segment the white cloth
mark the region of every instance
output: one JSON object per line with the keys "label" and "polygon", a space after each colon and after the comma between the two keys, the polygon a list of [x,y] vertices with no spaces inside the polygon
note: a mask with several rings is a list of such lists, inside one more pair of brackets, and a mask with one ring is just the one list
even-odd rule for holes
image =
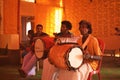
{"label": "white cloth", "polygon": [[43,64],[42,79],[43,80],[87,80],[89,73],[89,72],[93,71],[92,66],[91,68],[90,64],[86,63],[82,64],[79,69],[78,69],[75,71],[71,70],[71,71],[66,70],[57,68],[53,65],[49,63],[51,62],[48,61],[48,58],[44,60]]}
{"label": "white cloth", "polygon": [[87,80],[88,76],[89,76],[89,72],[93,71],[90,65],[85,63],[85,64],[82,65],[79,69],[75,71],[71,70],[71,71],[60,69],[58,71],[54,72],[52,80]]}
{"label": "white cloth", "polygon": [[36,66],[35,66],[29,71],[28,76],[35,76],[36,74]]}
{"label": "white cloth", "polygon": [[48,60],[48,58],[47,58],[43,61],[43,65],[42,78],[40,79],[45,80],[52,80],[52,77],[55,71],[56,71],[56,67],[53,66],[55,65],[50,64]]}

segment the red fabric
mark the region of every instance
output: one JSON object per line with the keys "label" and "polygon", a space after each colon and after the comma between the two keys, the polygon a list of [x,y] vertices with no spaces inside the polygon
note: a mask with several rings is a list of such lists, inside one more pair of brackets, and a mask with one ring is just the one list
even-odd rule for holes
{"label": "red fabric", "polygon": [[45,49],[48,50],[54,45],[54,38],[52,37],[43,37],[42,39],[45,44]]}
{"label": "red fabric", "polygon": [[97,38],[98,42],[102,52],[104,52],[105,47],[105,43],[103,42],[104,41],[99,38]]}
{"label": "red fabric", "polygon": [[29,52],[31,50],[30,47],[26,47],[26,51]]}

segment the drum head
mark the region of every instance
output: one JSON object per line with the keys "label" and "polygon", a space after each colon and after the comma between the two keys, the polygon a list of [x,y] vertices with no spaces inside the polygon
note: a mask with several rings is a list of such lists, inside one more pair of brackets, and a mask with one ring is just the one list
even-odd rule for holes
{"label": "drum head", "polygon": [[34,46],[35,54],[37,58],[42,58],[44,53],[44,44],[42,40],[41,39],[37,39],[35,42]]}
{"label": "drum head", "polygon": [[68,60],[70,67],[74,68],[75,69],[79,68],[81,65],[83,61],[83,54],[81,48],[77,47],[75,47],[71,49],[68,56]]}

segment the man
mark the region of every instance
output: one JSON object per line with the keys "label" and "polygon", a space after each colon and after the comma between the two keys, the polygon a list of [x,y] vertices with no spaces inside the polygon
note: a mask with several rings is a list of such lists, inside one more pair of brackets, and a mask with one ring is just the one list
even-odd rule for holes
{"label": "man", "polygon": [[43,32],[43,26],[40,24],[39,23],[36,27],[36,33],[34,34],[34,38],[38,37],[39,38],[40,37],[49,36],[47,33]]}
{"label": "man", "polygon": [[[44,60],[43,65],[42,79],[43,80],[53,80],[54,74],[57,70],[57,69],[54,65],[50,64],[49,60],[48,59],[48,58]],[[72,25],[70,21],[65,21],[67,20],[61,22],[61,32],[53,35],[55,35],[55,42],[57,38],[64,37],[64,38],[67,37],[71,37],[74,35],[69,31],[72,29]]]}
{"label": "man", "polygon": [[61,24],[61,29],[60,33],[54,34],[56,38],[61,37],[72,37],[73,35],[70,31],[72,28],[72,24],[68,21],[63,21],[61,22],[62,26]]}
{"label": "man", "polygon": [[[33,70],[35,73],[35,68],[33,67],[35,66],[38,59],[35,54],[34,51],[33,47],[34,43],[35,40],[40,38],[43,37],[50,36],[46,33],[42,32],[43,28],[44,27],[40,24],[39,23],[36,27],[36,34],[35,32],[33,39],[32,37],[33,41],[32,39],[33,42],[31,51],[28,53],[27,52],[27,56],[26,54],[23,60],[23,63],[21,69],[19,69],[20,76],[25,78],[25,77],[29,76],[29,72],[32,70]],[[33,69],[31,68],[34,68],[34,70]]]}

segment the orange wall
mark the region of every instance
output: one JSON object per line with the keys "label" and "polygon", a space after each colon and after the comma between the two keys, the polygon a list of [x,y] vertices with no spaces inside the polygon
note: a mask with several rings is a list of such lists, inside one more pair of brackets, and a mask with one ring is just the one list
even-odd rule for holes
{"label": "orange wall", "polygon": [[90,21],[92,24],[93,31],[93,35],[101,38],[105,41],[106,45],[106,49],[115,49],[120,48],[120,36],[118,36],[114,35],[115,31],[114,29],[115,27],[119,27],[120,29],[120,5],[119,0],[65,0],[65,17],[64,19],[70,20],[72,22],[74,29],[73,27],[72,32],[76,34],[77,36],[79,33],[78,28],[78,24],[80,20],[84,19]]}
{"label": "orange wall", "polygon": [[0,35],[0,40],[1,44],[0,42],[0,48],[5,48],[8,44],[8,49],[13,50],[18,50],[19,48],[19,35],[17,34],[3,34],[5,35],[1,34]]}
{"label": "orange wall", "polygon": [[0,44],[1,42],[0,48],[5,48],[8,43],[8,49],[17,50],[19,49],[19,42],[18,27],[18,0],[10,1],[12,0],[3,0],[2,4],[3,3],[2,7],[3,9],[2,13],[3,11],[2,19],[1,19],[3,23],[2,24],[4,25],[0,26],[2,30],[1,32],[2,32],[0,35]]}
{"label": "orange wall", "polygon": [[36,11],[35,4],[34,3],[30,3],[24,2],[21,1],[20,4],[20,16],[35,16],[35,9]]}
{"label": "orange wall", "polygon": [[[73,26],[72,32],[76,34],[74,35],[79,35],[78,26],[78,22],[83,19],[85,19],[91,22],[92,23],[93,33],[94,36],[102,38],[105,41],[106,45],[106,49],[115,49],[120,48],[120,36],[118,36],[114,35],[115,31],[114,29],[115,27],[119,27],[120,29],[120,15],[119,17],[120,11],[120,5],[119,0],[64,0],[64,16],[63,20],[69,20],[72,22]],[[19,17],[17,16],[18,8],[18,0],[10,1],[12,0],[3,0],[4,2],[4,11],[3,9],[4,17],[4,22],[3,24],[4,28],[3,30],[4,34],[17,34],[18,30],[19,30],[17,26],[17,22]],[[20,12],[20,16],[24,15],[25,16],[35,16],[35,24],[40,23],[41,23],[46,26],[44,27],[47,28],[46,24],[48,18],[49,19],[51,19],[51,16],[47,15],[47,12],[49,12],[49,6],[39,4],[31,4],[27,5],[26,3],[21,3]],[[19,26],[20,29],[21,25],[21,23]],[[52,24],[51,22],[50,24]],[[47,16],[47,19],[46,18]]]}
{"label": "orange wall", "polygon": [[4,29],[4,34],[16,34],[18,31],[17,22],[18,24],[17,20],[18,22],[18,0],[10,1],[12,0],[2,0],[4,1],[3,4],[3,21],[4,19],[3,23]]}

